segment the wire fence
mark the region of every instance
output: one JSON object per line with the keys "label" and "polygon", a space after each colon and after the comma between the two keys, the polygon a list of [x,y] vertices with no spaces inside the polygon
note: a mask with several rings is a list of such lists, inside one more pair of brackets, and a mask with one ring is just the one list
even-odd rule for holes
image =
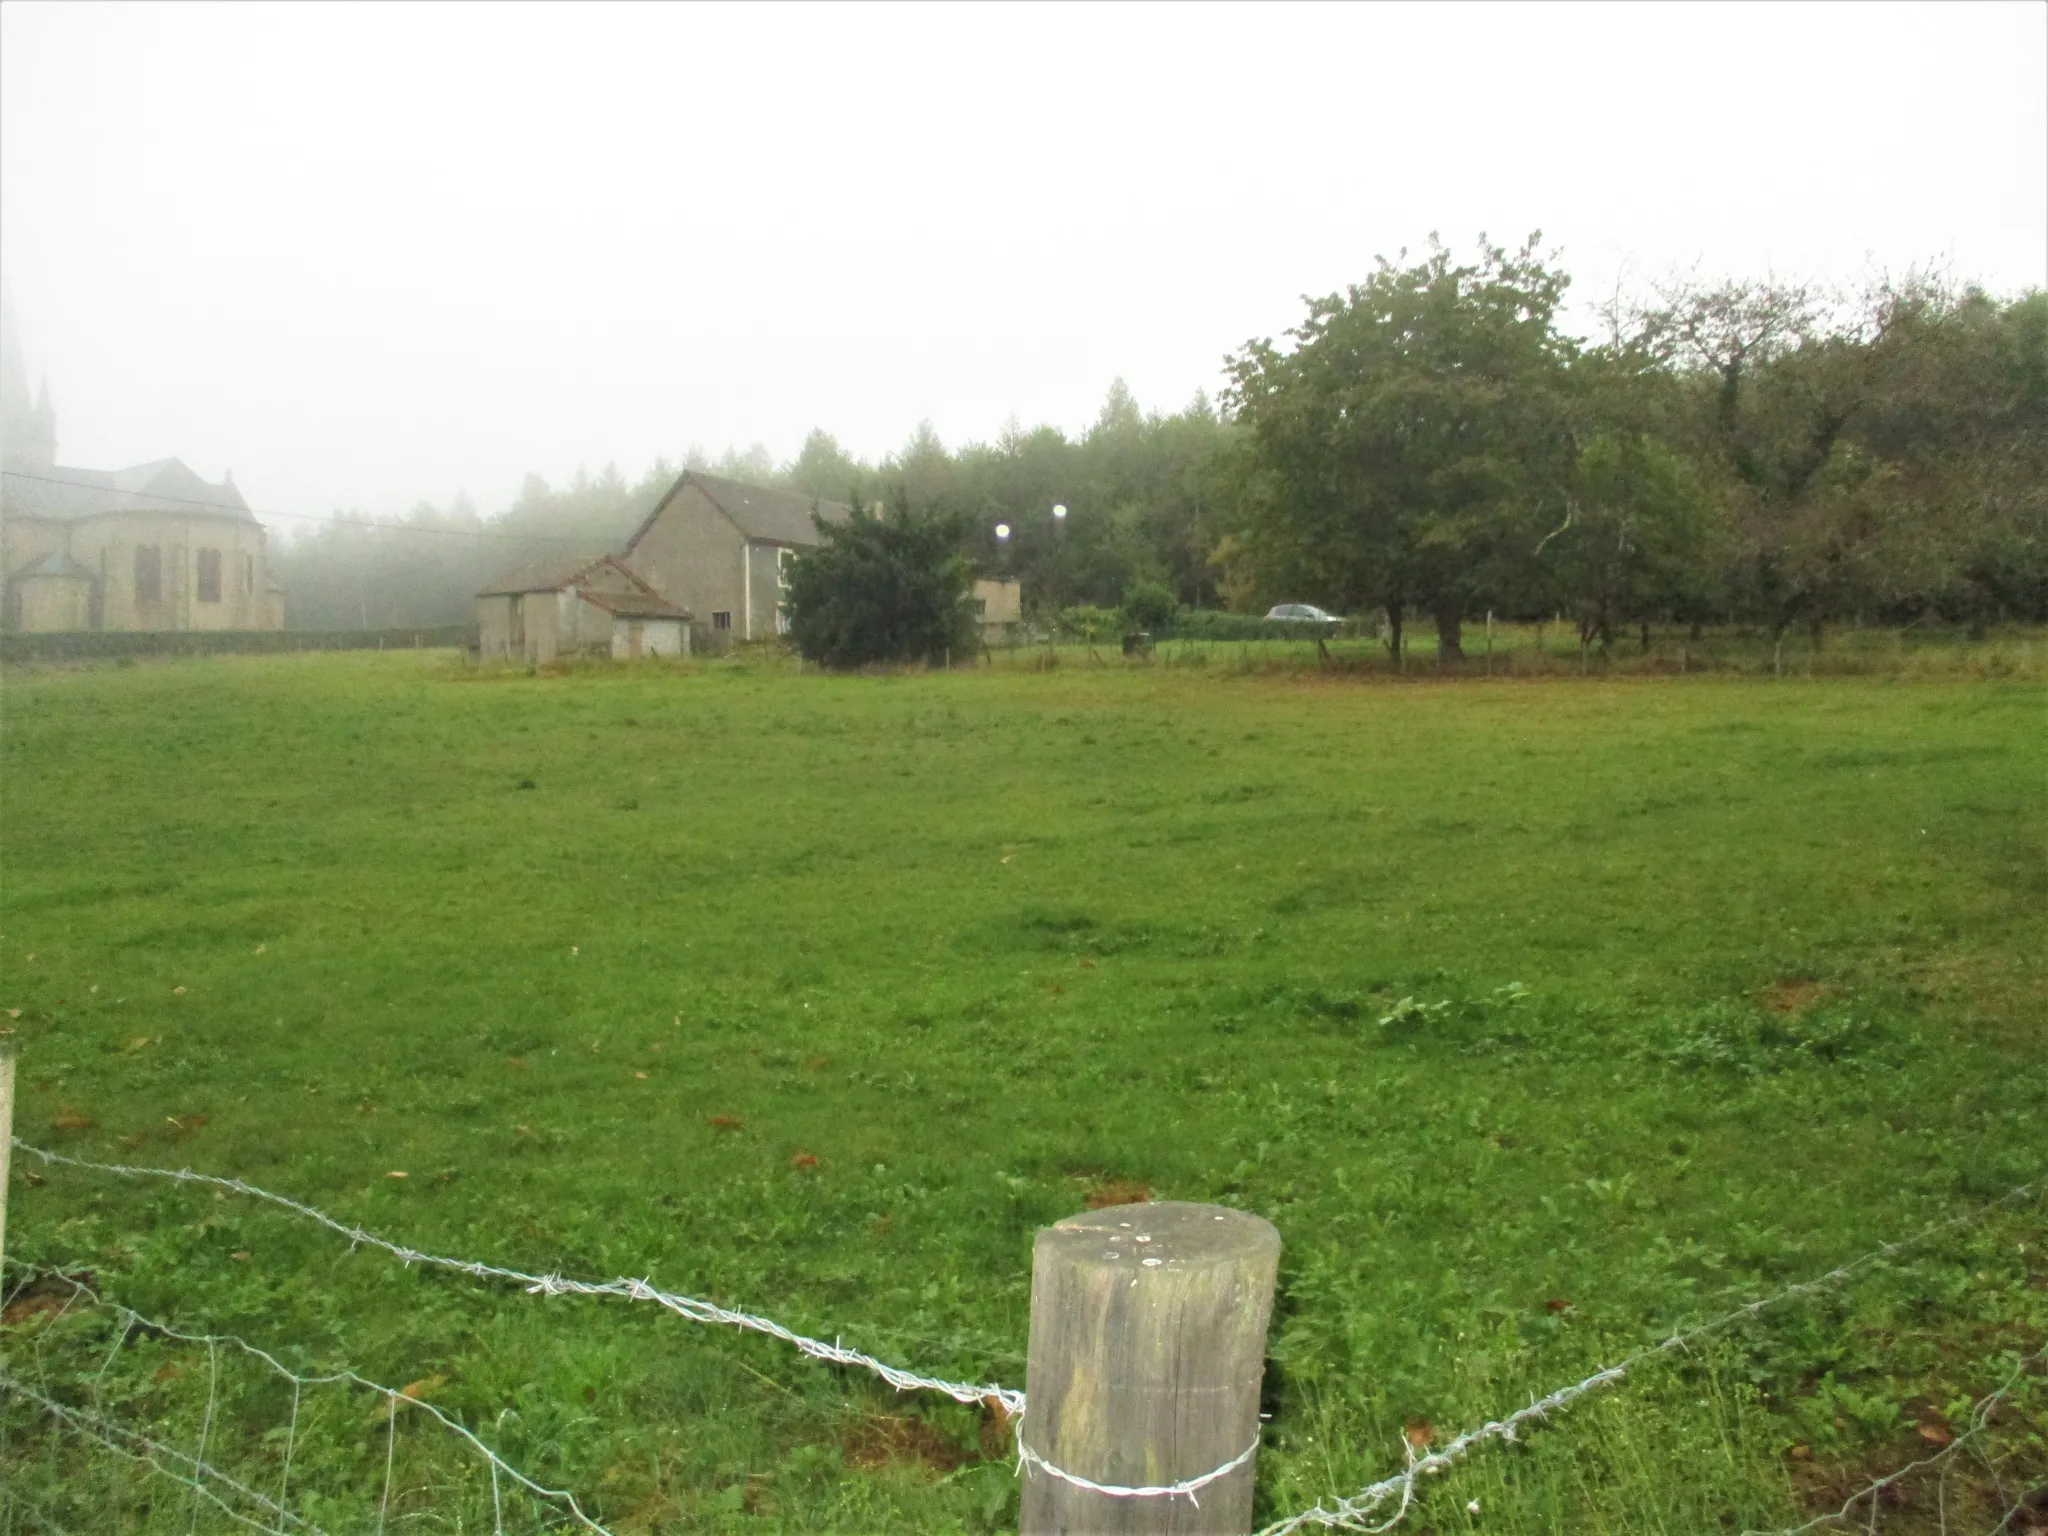
{"label": "wire fence", "polygon": [[[1678,1332],[1517,1411],[1461,1434],[1436,1452],[1420,1456],[1404,1442],[1407,1464],[1403,1470],[1354,1494],[1283,1519],[1264,1528],[1257,1536],[1287,1536],[1311,1526],[1359,1533],[1387,1532],[1408,1516],[1419,1478],[1441,1473],[1484,1445],[1514,1442],[1524,1430],[1589,1393],[1618,1383],[1642,1366],[1731,1329],[1789,1301],[1836,1289],[1860,1272],[1953,1231],[1979,1224],[1997,1211],[2033,1198],[2039,1186],[2031,1184],[2015,1188],[1996,1201],[1929,1227],[1905,1240],[1881,1244],[1859,1257],[1812,1280],[1795,1283],[1707,1322]],[[1375,1524],[1374,1516],[1391,1502],[1396,1506],[1388,1517]]]}
{"label": "wire fence", "polygon": [[1842,1502],[1840,1507],[1797,1526],[1771,1531],[1748,1530],[1742,1536],[1804,1536],[1810,1532],[1854,1525],[1876,1528],[1885,1493],[1906,1483],[1917,1474],[1936,1474],[1936,1516],[1943,1533],[1948,1529],[1947,1494],[1950,1469],[1967,1451],[1976,1456],[1994,1481],[2004,1514],[1990,1536],[2009,1530],[2028,1505],[2028,1494],[2015,1497],[2005,1484],[1995,1461],[1982,1450],[1996,1410],[2005,1403],[2025,1376],[2048,1365],[2048,1348],[2019,1359],[2001,1385],[1972,1404],[1965,1429],[1941,1449],[1870,1482]]}
{"label": "wire fence", "polygon": [[[519,1285],[528,1295],[609,1297],[653,1302],[687,1321],[748,1331],[778,1339],[810,1359],[869,1372],[898,1392],[931,1391],[997,1412],[1013,1429],[1018,1474],[1027,1468],[1118,1499],[1186,1498],[1198,1504],[1201,1491],[1252,1459],[1258,1443],[1207,1472],[1169,1484],[1130,1486],[1098,1483],[1050,1463],[1026,1442],[1027,1396],[1018,1389],[925,1375],[831,1341],[808,1336],[767,1317],[656,1287],[644,1279],[587,1280],[428,1253],[343,1222],[303,1202],[240,1180],[192,1171],[100,1163],[39,1148],[15,1138],[13,1148],[44,1163],[128,1179],[148,1179],[203,1186],[278,1206],[359,1246],[381,1251],[401,1261]],[[1312,1528],[1361,1534],[1390,1532],[1412,1513],[1421,1479],[1445,1473],[1481,1448],[1507,1444],[1592,1392],[1618,1384],[1647,1364],[1678,1353],[1794,1300],[1835,1290],[1868,1269],[2036,1197],[2040,1185],[2031,1183],[1896,1242],[1883,1243],[1843,1265],[1683,1330],[1459,1436],[1426,1455],[1403,1439],[1403,1469],[1350,1495],[1333,1498],[1264,1526],[1257,1536],[1288,1536]],[[267,1353],[232,1336],[183,1334],[100,1298],[77,1280],[65,1277],[77,1294],[167,1338],[208,1346],[210,1361],[224,1345],[259,1359],[295,1386],[288,1441],[296,1437],[299,1393],[306,1386],[345,1385],[387,1397],[394,1426],[400,1404],[425,1411],[488,1463],[498,1530],[502,1532],[502,1480],[565,1511],[586,1530],[602,1530],[568,1492],[547,1488],[516,1470],[464,1425],[417,1397],[346,1371],[302,1377]],[[188,1456],[29,1388],[11,1375],[0,1375],[0,1391],[15,1393],[63,1422],[192,1485],[218,1505],[223,1487],[277,1521],[263,1526],[238,1512],[240,1522],[270,1531],[297,1528],[284,1506],[204,1465],[204,1432],[198,1456]],[[1869,1485],[1834,1512],[1774,1536],[1794,1536],[1848,1520],[1859,1503],[1875,1508],[1884,1491],[1921,1469],[1943,1469],[1982,1440],[1992,1415],[2041,1355],[2022,1361],[2003,1385],[1978,1402],[1967,1430],[1938,1452]],[[2018,1517],[2021,1506],[2015,1503],[2002,1530]],[[391,1497],[388,1473],[380,1512]]]}
{"label": "wire fence", "polygon": [[[377,1530],[385,1530],[393,1503],[398,1421],[402,1410],[426,1418],[486,1466],[490,1480],[493,1532],[504,1536],[506,1486],[560,1508],[581,1529],[610,1536],[569,1491],[550,1488],[519,1470],[466,1426],[423,1397],[417,1384],[393,1388],[348,1369],[309,1373],[294,1371],[270,1352],[234,1335],[188,1332],[105,1297],[70,1271],[9,1261],[8,1268],[23,1277],[7,1298],[15,1306],[56,1295],[55,1307],[39,1307],[32,1359],[41,1366],[43,1339],[71,1317],[85,1311],[107,1314],[119,1322],[95,1373],[72,1385],[94,1402],[89,1408],[53,1398],[51,1382],[29,1383],[6,1365],[0,1367],[0,1393],[19,1397],[65,1427],[178,1483],[238,1523],[262,1531],[321,1530],[317,1522],[290,1508],[292,1477],[307,1389],[336,1387],[369,1394],[381,1401],[386,1430]],[[188,1453],[112,1419],[101,1409],[118,1356],[138,1338],[205,1347],[208,1359],[207,1388],[197,1448]],[[251,1360],[292,1389],[276,1495],[259,1491],[206,1458],[223,1399],[222,1354]]]}

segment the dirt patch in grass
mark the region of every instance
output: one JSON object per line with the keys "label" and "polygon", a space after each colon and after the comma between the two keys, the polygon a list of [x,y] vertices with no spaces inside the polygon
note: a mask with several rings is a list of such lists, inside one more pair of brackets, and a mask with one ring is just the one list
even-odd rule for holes
{"label": "dirt patch in grass", "polygon": [[53,1293],[45,1294],[32,1292],[11,1299],[0,1313],[0,1326],[19,1327],[45,1316],[52,1316],[63,1310],[65,1298]]}
{"label": "dirt patch in grass", "polygon": [[1153,1199],[1154,1191],[1150,1184],[1140,1180],[1125,1178],[1104,1178],[1096,1181],[1086,1193],[1085,1202],[1087,1209],[1095,1210],[1147,1202]]}
{"label": "dirt patch in grass", "polygon": [[[29,1281],[0,1307],[0,1326],[19,1327],[58,1315],[78,1299],[75,1287],[64,1278],[44,1275]],[[93,1278],[88,1272],[76,1275],[76,1284],[89,1286]]]}
{"label": "dirt patch in grass", "polygon": [[1799,1013],[1832,995],[1832,989],[1820,982],[1803,978],[1786,978],[1773,983],[1764,991],[1762,999],[1766,1008],[1775,1013],[1788,1015]]}
{"label": "dirt patch in grass", "polygon": [[842,1440],[846,1464],[867,1471],[881,1471],[893,1466],[913,1466],[937,1475],[947,1474],[981,1457],[981,1450],[965,1448],[932,1424],[915,1417],[873,1414],[857,1422]]}

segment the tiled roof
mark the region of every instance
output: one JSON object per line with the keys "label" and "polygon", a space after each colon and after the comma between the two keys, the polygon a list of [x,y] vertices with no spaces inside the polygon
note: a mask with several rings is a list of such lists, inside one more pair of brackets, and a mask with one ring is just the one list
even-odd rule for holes
{"label": "tiled roof", "polygon": [[587,555],[526,566],[504,573],[479,589],[477,596],[517,594],[539,591],[555,591],[571,585],[596,566],[612,559],[609,555]]}
{"label": "tiled roof", "polygon": [[627,546],[629,553],[673,498],[687,486],[695,486],[736,525],[747,538],[804,547],[814,547],[819,541],[812,519],[814,513],[827,522],[839,522],[851,515],[847,504],[816,498],[801,492],[760,487],[720,478],[692,470],[684,473],[641,526]]}
{"label": "tiled roof", "polygon": [[690,613],[660,597],[647,594],[584,590],[579,593],[583,600],[612,613],[615,617],[689,620]]}
{"label": "tiled roof", "polygon": [[226,516],[245,521],[255,521],[233,482],[207,483],[178,459],[166,459],[113,472],[61,466],[35,471],[8,469],[0,480],[0,501],[11,515],[70,520],[121,512],[150,511],[199,516]]}

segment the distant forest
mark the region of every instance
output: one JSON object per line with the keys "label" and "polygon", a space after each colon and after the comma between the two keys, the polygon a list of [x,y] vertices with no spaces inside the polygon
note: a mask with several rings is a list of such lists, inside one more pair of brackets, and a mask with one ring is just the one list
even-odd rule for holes
{"label": "distant forest", "polygon": [[[1010,425],[996,441],[946,448],[927,422],[880,464],[854,459],[822,428],[781,466],[760,447],[689,467],[865,506],[883,502],[950,518],[979,569],[1018,576],[1030,613],[1115,604],[1137,583],[1163,584],[1184,606],[1256,611],[1281,600],[1386,616],[1391,640],[1426,622],[1453,655],[1468,618],[1564,615],[1593,643],[1644,624],[1749,624],[1776,634],[1839,623],[2048,621],[2048,293],[2003,298],[1932,274],[1878,282],[1851,296],[1773,281],[1671,285],[1643,303],[1610,302],[1591,341],[1561,333],[1557,316],[1569,278],[1531,242],[1516,251],[1486,245],[1467,263],[1435,243],[1419,260],[1382,261],[1364,282],[1319,300],[1283,339],[1250,343],[1227,359],[1227,390],[1166,416],[1144,412],[1119,380],[1085,433]],[[330,629],[466,622],[474,592],[492,573],[535,561],[618,549],[684,466],[660,460],[633,482],[613,466],[557,489],[534,475],[504,512],[422,504],[397,525],[338,516],[280,545],[277,560],[294,628]]]}

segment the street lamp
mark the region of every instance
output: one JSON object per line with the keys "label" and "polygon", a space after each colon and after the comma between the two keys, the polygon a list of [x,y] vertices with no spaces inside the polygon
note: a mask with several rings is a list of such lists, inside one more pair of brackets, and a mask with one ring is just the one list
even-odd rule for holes
{"label": "street lamp", "polygon": [[1068,510],[1065,505],[1056,503],[1051,510],[1056,526],[1063,526]]}

